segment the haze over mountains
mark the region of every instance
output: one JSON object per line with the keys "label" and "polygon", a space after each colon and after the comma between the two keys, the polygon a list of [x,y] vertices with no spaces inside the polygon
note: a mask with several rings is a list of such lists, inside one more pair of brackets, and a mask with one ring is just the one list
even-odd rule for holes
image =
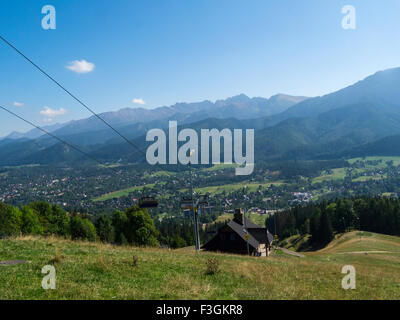
{"label": "haze over mountains", "polygon": [[[400,67],[378,72],[351,86],[324,96],[312,98],[296,97],[280,94],[267,99],[263,98],[250,98],[242,94],[225,100],[219,100],[214,103],[207,101],[196,103],[178,103],[170,107],[162,107],[151,110],[141,108],[127,109],[101,114],[102,117],[144,150],[146,148],[145,135],[148,130],[154,128],[167,128],[169,120],[177,120],[179,125],[196,129],[255,128],[255,155],[257,160],[269,160],[326,158],[363,155],[371,155],[375,152],[386,153],[392,155],[400,153],[396,150],[400,140]],[[73,121],[63,125],[57,125],[49,129],[55,134],[71,143],[80,146],[103,161],[116,161],[120,160],[128,162],[140,161],[133,149],[95,117]],[[47,164],[83,160],[82,156],[46,136],[38,137],[34,130],[24,135],[13,134],[0,141],[0,165],[14,165],[32,163]],[[384,139],[385,147],[379,149],[379,139]]]}
{"label": "haze over mountains", "polygon": [[[177,120],[181,123],[185,123],[192,122],[214,117],[219,118],[233,117],[239,119],[248,119],[273,115],[283,111],[299,102],[306,100],[308,97],[299,97],[281,94],[273,96],[269,99],[259,97],[255,98],[250,98],[243,94],[223,100],[217,100],[214,104],[210,101],[205,101],[193,103],[178,103],[169,107],[165,106],[153,109],[137,108],[127,108],[114,112],[108,112],[100,114],[103,119],[114,126],[121,127],[141,123],[146,123],[165,120]],[[43,127],[48,131],[60,136],[100,130],[104,129],[104,124],[94,116],[86,119],[71,121],[63,125],[59,124],[51,126]],[[35,128],[27,133],[20,133],[14,132],[3,139],[20,139],[22,138],[35,139],[44,134]]]}

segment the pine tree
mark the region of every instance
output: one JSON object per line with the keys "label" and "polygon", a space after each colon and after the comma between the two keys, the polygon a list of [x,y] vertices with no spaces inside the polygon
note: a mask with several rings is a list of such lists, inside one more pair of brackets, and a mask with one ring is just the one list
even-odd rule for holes
{"label": "pine tree", "polygon": [[326,210],[323,210],[321,217],[319,231],[319,240],[320,244],[326,244],[333,240],[334,237],[333,230],[329,215],[328,214]]}

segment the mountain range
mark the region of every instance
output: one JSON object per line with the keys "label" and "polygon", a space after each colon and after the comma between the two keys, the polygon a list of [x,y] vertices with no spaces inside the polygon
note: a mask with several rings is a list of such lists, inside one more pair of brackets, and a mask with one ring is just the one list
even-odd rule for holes
{"label": "mountain range", "polygon": [[[279,161],[283,159],[309,159],[338,158],[362,155],[375,155],[374,153],[393,155],[399,153],[396,149],[400,140],[400,67],[378,72],[348,87],[321,97],[297,97],[281,94],[268,98],[250,98],[243,94],[223,100],[194,103],[178,103],[172,106],[153,109],[136,108],[104,113],[99,115],[144,150],[146,149],[145,134],[150,128],[167,128],[169,120],[177,120],[180,126],[196,129],[255,128],[255,155],[257,160]],[[96,118],[88,118],[50,127],[47,130],[73,144],[79,146],[103,161],[123,161],[130,162],[141,161],[139,155],[125,142]],[[50,164],[83,160],[83,156],[47,136],[33,130],[25,134],[14,133],[0,141],[0,165],[17,165],[31,163]]]}
{"label": "mountain range", "polygon": [[[123,127],[140,123],[144,124],[157,121],[165,123],[172,119],[184,123],[188,123],[202,120],[208,118],[222,118],[233,117],[239,119],[248,119],[269,116],[279,113],[298,103],[309,98],[306,97],[299,97],[281,94],[278,94],[268,99],[259,97],[254,98],[250,98],[243,94],[223,100],[218,100],[214,103],[208,100],[195,103],[178,103],[169,107],[164,106],[153,109],[137,108],[126,108],[113,112],[105,112],[98,115],[110,124],[116,127]],[[96,116],[91,117],[66,123],[43,127],[46,130],[53,133],[58,136],[63,136],[76,134],[84,132],[91,132],[103,130],[105,126]],[[26,133],[22,133],[14,132],[4,138],[15,140],[24,138],[31,139],[36,139],[44,134],[39,129],[33,129]]]}

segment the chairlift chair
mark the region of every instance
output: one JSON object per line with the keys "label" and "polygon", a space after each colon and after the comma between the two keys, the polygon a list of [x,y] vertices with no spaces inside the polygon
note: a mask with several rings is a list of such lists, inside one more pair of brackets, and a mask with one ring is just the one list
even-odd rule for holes
{"label": "chairlift chair", "polygon": [[143,197],[139,199],[139,207],[142,208],[153,208],[158,207],[158,201],[153,197]]}
{"label": "chairlift chair", "polygon": [[183,197],[185,196],[181,197],[180,205],[182,210],[191,210],[193,207],[193,199],[190,197]]}

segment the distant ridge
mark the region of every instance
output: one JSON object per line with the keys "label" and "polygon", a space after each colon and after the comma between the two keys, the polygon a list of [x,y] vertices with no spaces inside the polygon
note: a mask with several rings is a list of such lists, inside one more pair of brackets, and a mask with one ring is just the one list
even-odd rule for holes
{"label": "distant ridge", "polygon": [[319,97],[311,98],[298,103],[279,114],[271,117],[270,122],[274,124],[287,119],[295,117],[312,117],[331,110],[341,108],[348,105],[353,105],[363,103],[370,103],[380,105],[400,107],[400,68],[393,68],[377,72],[354,84],[338,91]]}
{"label": "distant ridge", "polygon": [[[348,87],[324,96],[315,98],[295,97],[282,94],[275,95],[269,98],[250,98],[243,94],[215,102],[207,101],[195,103],[178,103],[169,107],[162,107],[151,110],[140,108],[134,109],[126,108],[116,112],[108,112],[101,115],[143,150],[149,146],[144,136],[148,130],[154,128],[167,129],[169,120],[177,120],[180,127],[189,127],[196,130],[217,128],[244,129],[250,128],[255,129],[255,157],[257,161],[277,161],[299,159],[338,159],[348,156],[363,155],[398,155],[400,124],[400,67],[376,73]],[[86,151],[105,161],[120,161],[130,163],[146,161],[131,151],[121,139],[103,125],[99,120],[94,117],[71,122],[52,132],[73,144],[84,147]],[[36,139],[0,140],[0,165],[12,165],[36,163],[45,164],[76,161],[83,162],[82,158],[59,146],[50,137],[40,137]]]}
{"label": "distant ridge", "polygon": [[[211,117],[220,118],[225,118],[234,117],[238,119],[246,119],[269,116],[279,113],[299,102],[308,98],[306,97],[298,97],[282,94],[273,96],[269,99],[259,97],[255,98],[250,98],[243,94],[222,100],[218,100],[214,103],[207,100],[201,102],[189,103],[177,103],[169,107],[165,106],[152,109],[140,108],[124,108],[116,111],[101,113],[100,116],[109,123],[115,126],[123,126],[154,121],[167,120],[173,117],[181,122],[191,122],[200,120]],[[96,131],[104,129],[104,124],[94,116],[89,118],[78,120],[74,120],[64,124],[57,124],[56,125],[43,127],[47,130],[61,136],[76,134],[83,132]],[[20,139],[22,138],[35,139],[43,135],[39,130],[35,129],[25,133],[14,132],[2,139]]]}

